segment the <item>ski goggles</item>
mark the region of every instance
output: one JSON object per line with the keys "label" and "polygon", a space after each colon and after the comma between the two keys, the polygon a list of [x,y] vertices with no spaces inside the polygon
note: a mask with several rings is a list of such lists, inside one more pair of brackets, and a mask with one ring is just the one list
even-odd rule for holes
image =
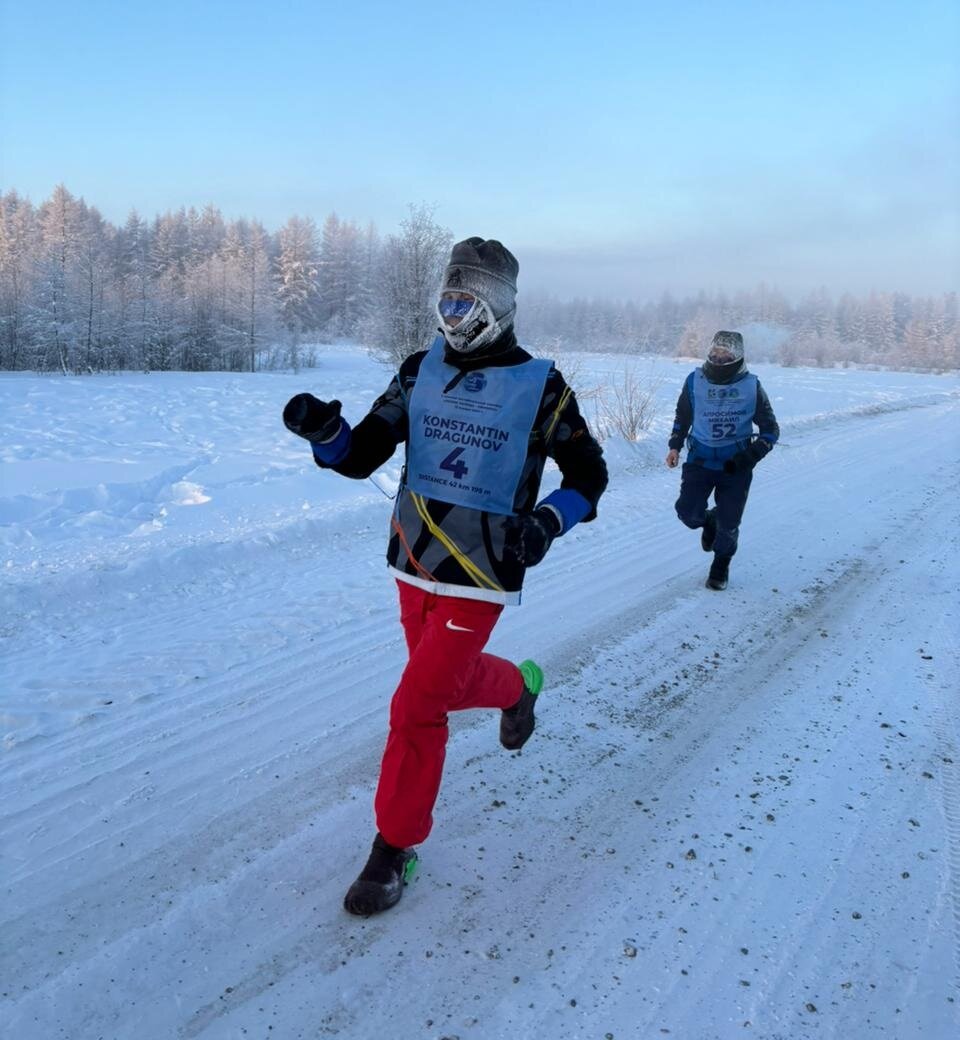
{"label": "ski goggles", "polygon": [[441,317],[445,319],[450,318],[464,318],[472,311],[477,302],[476,298],[472,297],[464,298],[455,298],[442,295],[438,304],[438,310]]}

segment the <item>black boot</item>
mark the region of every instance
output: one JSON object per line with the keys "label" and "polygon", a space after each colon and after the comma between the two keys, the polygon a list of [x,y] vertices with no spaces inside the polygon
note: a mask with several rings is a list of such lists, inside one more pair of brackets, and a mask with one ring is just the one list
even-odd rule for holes
{"label": "black boot", "polygon": [[717,527],[716,524],[716,507],[706,510],[704,522],[701,532],[701,543],[702,549],[706,552],[710,552],[713,548],[715,540]]}
{"label": "black boot", "polygon": [[377,833],[368,861],[356,880],[350,887],[344,899],[344,908],[351,914],[367,916],[389,909],[400,900],[404,886],[413,878],[418,862],[417,853],[411,848],[398,848],[390,845]]}
{"label": "black boot", "polygon": [[731,557],[715,555],[713,562],[712,562],[706,584],[707,587],[714,590],[721,591],[727,587],[729,572],[729,566]]}
{"label": "black boot", "polygon": [[543,672],[533,661],[528,660],[521,663],[518,667],[523,677],[524,683],[520,698],[514,706],[502,710],[500,729],[500,740],[502,745],[509,750],[519,750],[533,733],[535,726],[534,710],[536,698],[543,686]]}

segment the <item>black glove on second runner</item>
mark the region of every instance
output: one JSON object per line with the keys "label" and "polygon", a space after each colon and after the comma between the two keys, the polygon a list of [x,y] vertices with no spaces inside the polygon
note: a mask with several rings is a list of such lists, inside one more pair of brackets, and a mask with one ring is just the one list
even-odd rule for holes
{"label": "black glove on second runner", "polygon": [[322,443],[333,440],[337,435],[341,426],[341,402],[336,399],[326,403],[309,393],[301,393],[291,398],[285,407],[283,413],[283,422],[289,430],[311,442]]}
{"label": "black glove on second runner", "polygon": [[504,553],[512,556],[520,563],[527,567],[535,565],[542,561],[553,539],[561,533],[561,524],[552,508],[541,507],[531,512],[523,513],[508,518],[504,525],[505,532]]}
{"label": "black glove on second runner", "polygon": [[723,469],[725,473],[732,474],[750,470],[771,450],[770,444],[762,439],[755,439],[742,451],[737,453],[723,463]]}

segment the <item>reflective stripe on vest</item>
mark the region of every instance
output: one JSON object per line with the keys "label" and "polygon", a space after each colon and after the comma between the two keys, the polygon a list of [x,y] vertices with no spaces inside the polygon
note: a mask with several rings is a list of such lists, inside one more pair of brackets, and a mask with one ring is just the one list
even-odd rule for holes
{"label": "reflective stripe on vest", "polygon": [[499,514],[513,514],[516,494],[528,452],[529,438],[538,413],[546,381],[553,362],[536,358],[519,365],[478,369],[465,373],[444,361],[443,340],[437,340],[423,360],[409,402],[409,434],[407,460],[407,486],[416,493],[440,501]]}

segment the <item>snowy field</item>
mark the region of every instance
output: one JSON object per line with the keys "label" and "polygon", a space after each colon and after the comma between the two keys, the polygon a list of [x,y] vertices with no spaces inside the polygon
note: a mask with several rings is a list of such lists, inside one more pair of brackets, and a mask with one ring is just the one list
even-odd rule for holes
{"label": "snowy field", "polygon": [[[299,374],[182,374],[71,378],[0,375],[2,718],[3,1035],[14,1040],[309,1038],[621,1040],[804,1040],[953,1040],[960,1035],[960,602],[960,382],[953,376],[756,368],[782,424],[781,445],[759,466],[726,593],[703,588],[708,559],[672,512],[680,475],[661,466],[674,403],[689,362],[634,361],[642,376],[660,380],[657,427],[648,442],[605,441],[612,479],[597,522],[574,529],[528,577],[523,606],[507,609],[489,648],[517,660],[532,655],[548,676],[535,736],[519,755],[500,749],[494,712],[455,717],[434,833],[421,848],[422,869],[396,910],[366,921],[345,915],[340,899],[365,859],[373,833],[371,804],[391,691],[404,661],[395,590],[383,560],[398,455],[374,481],[351,482],[314,468],[307,446],[282,428],[281,407],[298,390],[339,397],[355,421],[386,385],[390,373],[357,351],[327,349],[320,368]],[[624,360],[583,355],[560,361],[584,389],[615,380]]]}

